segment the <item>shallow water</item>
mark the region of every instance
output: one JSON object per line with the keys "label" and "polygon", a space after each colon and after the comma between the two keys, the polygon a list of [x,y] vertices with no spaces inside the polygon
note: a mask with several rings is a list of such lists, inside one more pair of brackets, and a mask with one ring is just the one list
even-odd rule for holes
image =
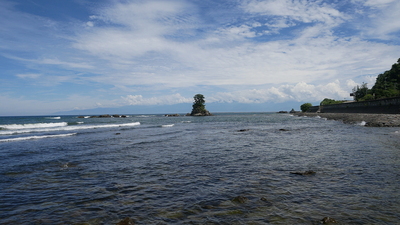
{"label": "shallow water", "polygon": [[[68,126],[60,126],[53,129],[44,128],[11,134],[4,127],[0,129],[0,224],[115,224],[128,216],[138,224],[320,224],[320,220],[327,216],[334,218],[341,224],[397,224],[400,220],[400,147],[398,128],[371,128],[315,118],[293,117],[286,114],[248,114],[218,114],[212,117],[164,117],[160,115],[132,116],[128,118],[93,118],[81,119],[71,116],[51,120],[44,117],[9,117],[0,119],[0,124],[29,124],[66,122]],[[307,176],[295,175],[290,172],[313,170],[317,174]],[[231,201],[238,196],[242,196],[244,202]],[[30,138],[35,136],[49,136],[44,138]]]}

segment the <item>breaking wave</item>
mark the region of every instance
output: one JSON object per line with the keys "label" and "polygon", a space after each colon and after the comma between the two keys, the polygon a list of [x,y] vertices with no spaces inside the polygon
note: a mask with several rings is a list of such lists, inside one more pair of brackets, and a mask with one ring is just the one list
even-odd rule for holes
{"label": "breaking wave", "polygon": [[363,121],[362,120],[360,123],[357,124],[361,126],[366,126],[367,122]]}
{"label": "breaking wave", "polygon": [[69,125],[65,122],[60,123],[47,123],[25,124],[18,124],[4,125],[0,125],[0,135],[7,135],[27,133],[34,132],[40,132],[63,131],[67,131],[78,130],[89,129],[104,128],[125,127],[136,126],[140,125],[140,122],[127,123],[123,124],[119,124],[85,125]]}
{"label": "breaking wave", "polygon": [[0,125],[0,129],[12,130],[27,129],[31,129],[44,128],[61,127],[66,126],[69,124],[66,122],[61,122],[57,123],[43,123],[25,124],[16,124]]}

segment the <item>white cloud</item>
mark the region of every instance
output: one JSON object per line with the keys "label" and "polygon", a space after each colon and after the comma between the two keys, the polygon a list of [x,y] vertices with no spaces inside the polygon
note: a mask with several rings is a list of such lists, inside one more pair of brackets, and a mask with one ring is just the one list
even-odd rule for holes
{"label": "white cloud", "polygon": [[[244,90],[233,92],[221,92],[208,98],[208,102],[223,102],[254,103],[262,103],[271,102],[278,103],[287,101],[310,102],[320,101],[325,98],[338,99],[336,100],[349,99],[349,94],[352,90],[343,89],[343,85],[337,80],[326,84],[316,85],[308,84],[304,82],[300,82],[296,84],[283,85],[266,89],[258,89]],[[352,82],[347,81],[347,86]]]}
{"label": "white cloud", "polygon": [[42,74],[17,74],[15,75],[19,78],[26,79],[36,79],[42,76]]}
{"label": "white cloud", "polygon": [[347,89],[351,90],[358,85],[356,82],[350,79],[346,81],[346,83]]}
{"label": "white cloud", "polygon": [[92,21],[88,21],[86,24],[86,26],[91,27],[95,26],[94,25],[94,22]]}
{"label": "white cloud", "polygon": [[365,3],[365,5],[369,6],[380,7],[385,7],[392,3],[397,2],[397,0],[367,0]]}
{"label": "white cloud", "polygon": [[368,0],[367,2],[359,1],[358,3],[362,5],[367,8],[363,13],[369,18],[369,22],[363,21],[363,26],[360,27],[366,37],[380,39],[385,40],[389,40],[398,38],[398,32],[400,32],[400,21],[396,18],[400,18],[400,1],[394,0]]}
{"label": "white cloud", "polygon": [[53,58],[45,58],[33,59],[18,57],[12,55],[6,54],[1,55],[3,56],[10,59],[28,63],[39,64],[52,65],[56,65],[68,68],[87,69],[93,69],[93,66],[86,62],[81,62],[85,59],[81,58],[77,58],[71,59],[69,60],[74,60],[73,62],[63,61],[55,57]]}
{"label": "white cloud", "polygon": [[[283,16],[267,25],[281,28],[295,25],[292,19],[303,22],[323,22],[304,28],[294,39],[263,42],[244,41],[244,39],[259,36],[253,28],[259,28],[262,24],[258,22],[241,24],[209,31],[200,39],[182,42],[166,38],[177,30],[173,27],[180,16],[187,5],[182,5],[177,2],[164,8],[150,3],[119,3],[113,7],[104,9],[101,16],[102,20],[120,24],[127,27],[104,26],[87,30],[77,37],[74,47],[85,51],[94,57],[106,60],[109,64],[96,65],[103,75],[92,79],[106,83],[120,86],[161,84],[165,87],[183,87],[201,85],[241,85],[278,84],[288,82],[316,82],[321,79],[344,79],[367,70],[374,66],[376,71],[395,56],[400,49],[389,45],[373,43],[355,38],[339,38],[334,35],[329,25],[331,20],[346,17],[330,6],[318,2],[294,1],[251,1],[247,6],[248,12],[266,13]],[[380,62],[365,63],[371,56],[382,57]],[[187,26],[187,16],[183,16],[184,20],[177,23],[181,28]],[[138,25],[137,17],[144,23]],[[366,65],[361,72],[360,65]]]}
{"label": "white cloud", "polygon": [[256,32],[250,30],[253,28],[247,25],[242,25],[237,27],[232,27],[223,29],[220,31],[228,40],[230,39],[234,39],[238,38],[245,37],[249,38],[256,37]]}
{"label": "white cloud", "polygon": [[62,61],[56,58],[43,58],[45,59],[36,60],[36,62],[41,64],[56,65],[64,66],[69,68],[73,68],[90,69],[94,67],[84,62],[70,62]]}
{"label": "white cloud", "polygon": [[163,96],[157,97],[144,98],[142,95],[128,95],[124,97],[120,97],[129,105],[171,105],[183,103],[190,103],[194,100],[190,98],[186,98],[177,93],[177,94]]}
{"label": "white cloud", "polygon": [[345,16],[340,12],[327,4],[321,4],[320,1],[310,1],[288,0],[271,0],[263,1],[255,0],[251,0],[245,4],[244,7],[248,12],[254,13],[258,13],[271,16],[279,16],[288,18],[305,23],[320,22],[331,25],[336,25],[342,21]]}
{"label": "white cloud", "polygon": [[76,39],[74,46],[75,48],[87,51],[100,57],[109,59],[115,57],[124,59],[142,55],[149,52],[171,51],[175,45],[172,41],[168,41],[164,36],[173,35],[185,28],[193,26],[193,20],[191,15],[187,13],[188,7],[183,1],[145,1],[137,3],[133,2],[121,3],[117,3],[109,7],[104,8],[98,16],[89,17],[105,23],[103,26],[95,27],[80,34]]}

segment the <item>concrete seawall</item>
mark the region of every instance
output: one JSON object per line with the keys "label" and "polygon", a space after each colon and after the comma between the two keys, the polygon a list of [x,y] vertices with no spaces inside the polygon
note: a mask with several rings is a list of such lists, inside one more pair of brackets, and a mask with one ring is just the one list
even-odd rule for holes
{"label": "concrete seawall", "polygon": [[312,106],[307,112],[335,113],[355,113],[378,114],[400,114],[400,97],[396,97],[394,98],[390,98],[377,100],[357,102],[337,104],[328,105],[320,106]]}

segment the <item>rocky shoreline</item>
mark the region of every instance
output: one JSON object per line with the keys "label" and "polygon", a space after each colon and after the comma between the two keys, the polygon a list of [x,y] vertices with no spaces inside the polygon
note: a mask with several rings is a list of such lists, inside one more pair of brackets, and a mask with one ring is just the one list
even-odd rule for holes
{"label": "rocky shoreline", "polygon": [[365,126],[372,127],[400,127],[400,114],[373,114],[353,113],[295,113],[292,115],[312,117],[317,117],[317,116],[331,120],[341,121],[348,124],[364,123],[365,121]]}

